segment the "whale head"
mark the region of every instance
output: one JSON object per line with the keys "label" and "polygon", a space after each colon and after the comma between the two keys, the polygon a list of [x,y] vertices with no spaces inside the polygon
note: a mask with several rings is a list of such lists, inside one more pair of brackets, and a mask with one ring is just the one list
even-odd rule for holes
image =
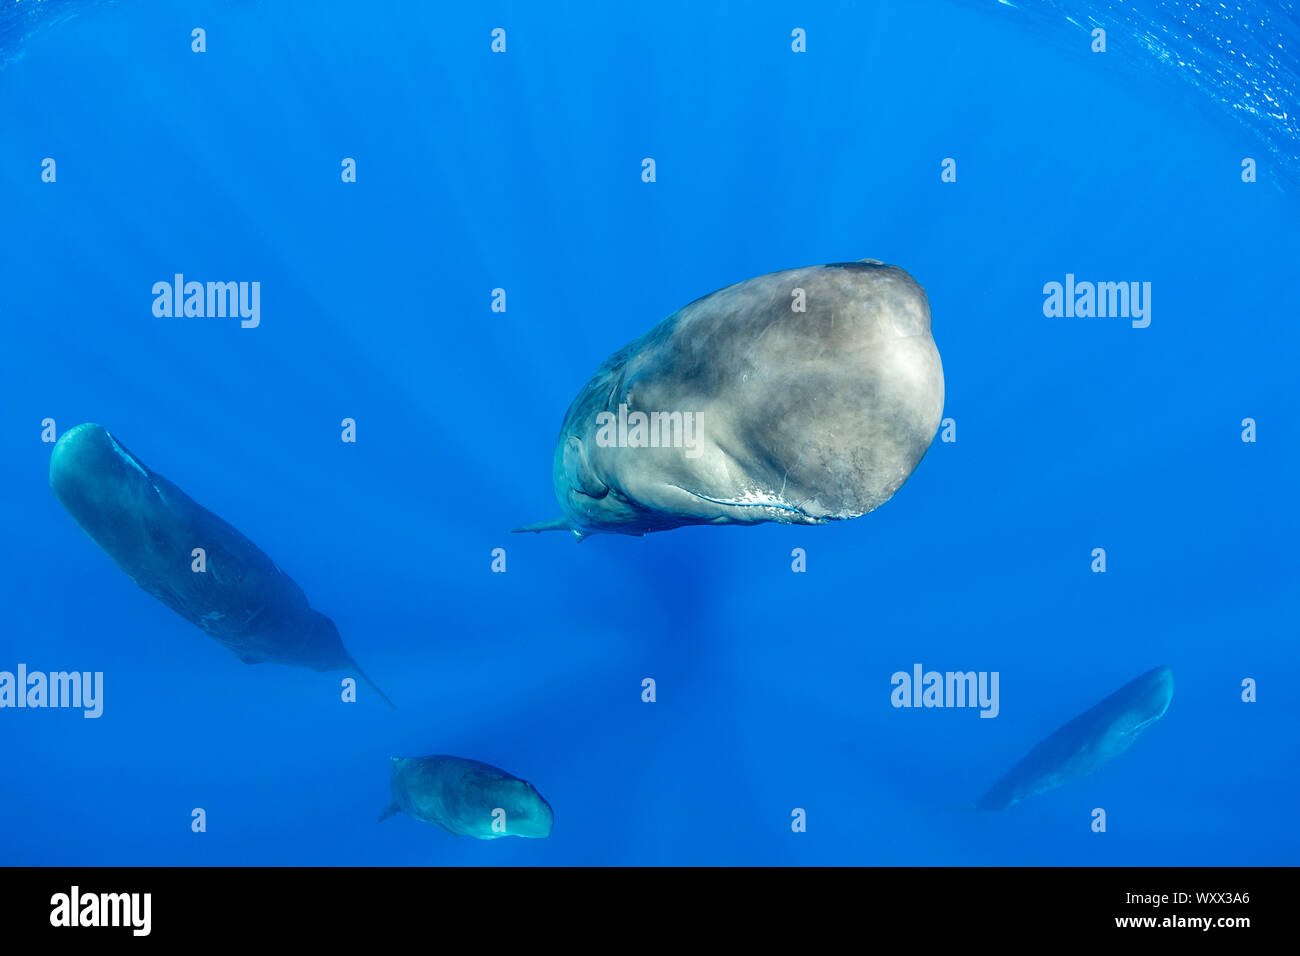
{"label": "whale head", "polygon": [[1167,666],[1160,666],[1138,677],[1120,691],[1127,697],[1123,716],[1116,721],[1116,730],[1132,738],[1164,715],[1171,702],[1174,688],[1172,672]]}
{"label": "whale head", "polygon": [[126,489],[156,493],[152,475],[148,468],[100,425],[86,422],[69,429],[58,440],[51,454],[49,477],[51,489],[60,502],[94,538],[95,530],[86,523],[113,522],[124,505],[123,494]]}
{"label": "whale head", "polygon": [[160,484],[166,484],[100,425],[86,422],[71,428],[61,436],[52,451],[49,469],[49,483],[55,497],[82,529],[134,579],[142,572],[143,556],[164,532],[140,516],[153,514],[161,497]]}
{"label": "whale head", "polygon": [[822,523],[861,516],[882,505],[901,487],[928,449],[940,425],[944,393],[942,366],[932,333],[926,291],[903,269],[871,260],[785,270],[737,283],[692,302],[607,359],[569,408],[553,456],[553,482],[564,519],[518,529],[536,531],[565,527],[582,536],[605,532],[641,534],[695,524]]}
{"label": "whale head", "polygon": [[506,831],[508,835],[530,838],[546,838],[551,834],[554,820],[552,808],[531,783],[524,780],[514,779],[499,782],[497,795],[498,807],[505,811]]}

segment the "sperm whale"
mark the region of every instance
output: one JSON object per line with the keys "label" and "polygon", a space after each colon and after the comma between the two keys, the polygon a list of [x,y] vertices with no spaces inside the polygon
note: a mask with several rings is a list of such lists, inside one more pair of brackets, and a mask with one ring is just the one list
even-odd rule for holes
{"label": "sperm whale", "polygon": [[740,282],[692,302],[608,358],[571,404],[564,419],[553,456],[553,486],[563,516],[515,531],[569,530],[580,540],[598,532],[638,535],[690,525],[819,524],[862,516],[889,500],[920,463],[940,425],[944,394],[943,367],[932,335],[929,303],[924,289],[903,269],[873,259],[785,270]]}
{"label": "sperm whale", "polygon": [[318,671],[352,670],[392,707],[391,702],[361,670],[343,644],[335,623],[310,606],[302,589],[247,537],[216,515],[196,503],[171,482],[148,467],[99,424],[85,423],[68,430],[56,443],[51,456],[49,481],[54,495],[84,531],[141,588],[236,654],[245,663],[273,662],[308,667]]}
{"label": "sperm whale", "polygon": [[1061,727],[1038,744],[977,802],[977,809],[1000,810],[1027,798],[1056,788],[1087,775],[1131,747],[1139,735],[1165,714],[1172,699],[1173,679],[1169,668],[1161,666],[1148,671]]}

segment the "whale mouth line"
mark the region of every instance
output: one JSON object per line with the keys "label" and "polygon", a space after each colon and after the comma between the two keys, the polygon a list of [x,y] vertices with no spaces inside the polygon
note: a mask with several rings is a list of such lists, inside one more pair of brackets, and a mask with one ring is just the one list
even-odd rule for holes
{"label": "whale mouth line", "polygon": [[757,496],[751,501],[717,498],[673,484],[674,487],[692,496],[711,503],[733,507],[750,508],[769,508],[803,514],[807,514],[799,508],[776,496]]}
{"label": "whale mouth line", "polygon": [[755,494],[751,500],[717,498],[674,484],[673,487],[702,501],[727,507],[746,509],[755,509],[781,512],[800,516],[812,523],[822,524],[832,520],[850,517],[852,515],[815,515],[796,505],[790,503],[778,496]]}
{"label": "whale mouth line", "polygon": [[138,471],[148,480],[150,477],[146,469],[125,449],[119,444],[111,433],[105,430],[105,434],[108,438],[117,454],[124,460]]}
{"label": "whale mouth line", "polygon": [[1140,733],[1147,727],[1161,718],[1165,711],[1162,711],[1137,723],[1128,730],[1127,734],[1131,736]]}

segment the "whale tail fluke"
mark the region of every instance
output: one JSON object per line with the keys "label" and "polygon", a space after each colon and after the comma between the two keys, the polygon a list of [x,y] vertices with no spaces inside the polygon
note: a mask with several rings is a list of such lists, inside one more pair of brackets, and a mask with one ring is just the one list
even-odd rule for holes
{"label": "whale tail fluke", "polygon": [[540,522],[512,529],[512,533],[519,533],[530,532],[537,533],[556,530],[561,531],[570,531],[572,529],[567,519],[562,517]]}
{"label": "whale tail fluke", "polygon": [[396,706],[387,696],[365,673],[353,659],[352,667],[363,681],[391,708],[396,710]]}
{"label": "whale tail fluke", "polygon": [[382,822],[395,815],[401,812],[400,808],[395,801],[391,801],[383,810],[379,816],[377,822]]}

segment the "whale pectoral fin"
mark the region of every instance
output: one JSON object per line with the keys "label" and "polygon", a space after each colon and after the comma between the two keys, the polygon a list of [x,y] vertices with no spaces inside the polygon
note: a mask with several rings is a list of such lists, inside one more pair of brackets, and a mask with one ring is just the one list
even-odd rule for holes
{"label": "whale pectoral fin", "polygon": [[545,521],[539,522],[512,529],[512,533],[532,532],[537,533],[554,530],[565,531],[572,530],[570,525],[566,518],[561,517]]}
{"label": "whale pectoral fin", "polygon": [[396,801],[391,801],[384,809],[378,818],[378,822],[382,822],[390,817],[402,812]]}

